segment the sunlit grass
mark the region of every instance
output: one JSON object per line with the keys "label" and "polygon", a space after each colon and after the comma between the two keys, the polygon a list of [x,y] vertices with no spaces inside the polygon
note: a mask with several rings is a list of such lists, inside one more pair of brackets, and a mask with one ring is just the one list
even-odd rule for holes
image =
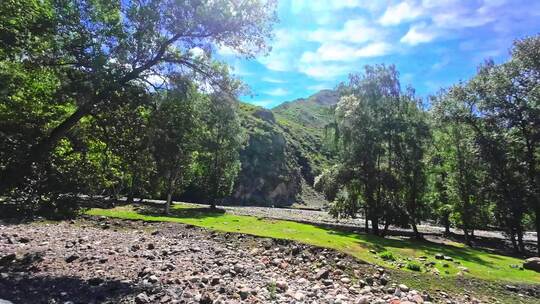
{"label": "sunlit grass", "polygon": [[[511,257],[493,254],[486,251],[469,248],[461,245],[444,245],[423,241],[404,239],[390,239],[369,235],[344,232],[313,225],[281,220],[271,220],[248,216],[233,215],[220,212],[212,212],[207,209],[196,208],[187,204],[174,205],[172,216],[165,216],[136,210],[131,206],[117,207],[113,209],[90,209],[86,214],[136,220],[175,222],[228,232],[236,232],[266,237],[292,240],[313,245],[335,249],[347,253],[365,261],[390,268],[397,268],[396,264],[400,263],[407,264],[409,260],[417,260],[424,255],[428,261],[436,262],[435,266],[439,271],[441,277],[452,277],[457,275],[460,266],[468,268],[469,272],[463,275],[485,280],[531,283],[540,283],[540,274],[532,271],[514,268],[510,265],[521,265],[521,260]],[[391,252],[397,261],[384,260],[378,254],[374,254],[369,250],[374,250],[378,253],[386,251]],[[453,258],[452,262],[434,259],[436,252]],[[424,262],[419,262],[423,272],[427,272]]]}

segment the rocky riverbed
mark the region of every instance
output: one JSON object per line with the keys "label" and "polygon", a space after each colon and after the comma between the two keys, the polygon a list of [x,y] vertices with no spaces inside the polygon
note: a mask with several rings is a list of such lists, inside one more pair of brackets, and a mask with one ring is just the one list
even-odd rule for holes
{"label": "rocky riverbed", "polygon": [[0,225],[0,299],[16,303],[244,303],[390,303],[395,304],[430,303],[480,303],[467,295],[450,295],[442,291],[430,294],[420,290],[414,290],[395,280],[388,271],[358,261],[335,251],[284,241],[260,238],[237,234],[213,232],[182,224],[137,222],[97,218],[88,218],[70,222]]}

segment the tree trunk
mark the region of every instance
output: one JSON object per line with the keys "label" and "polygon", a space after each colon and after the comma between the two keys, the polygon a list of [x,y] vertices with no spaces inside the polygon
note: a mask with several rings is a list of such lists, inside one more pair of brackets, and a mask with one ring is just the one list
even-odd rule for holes
{"label": "tree trunk", "polygon": [[364,208],[364,216],[365,224],[364,222],[365,228],[365,232],[368,233],[369,233],[369,229],[368,214],[368,209],[366,205]]}
{"label": "tree trunk", "polygon": [[445,229],[444,235],[447,236],[449,236],[451,234],[450,227],[450,223],[449,216],[450,215],[446,214],[443,219],[443,221]]}
{"label": "tree trunk", "polygon": [[374,235],[379,235],[379,218],[374,213],[371,218],[372,226],[372,231]]}
{"label": "tree trunk", "polygon": [[51,151],[59,140],[66,135],[68,131],[72,129],[78,122],[81,118],[91,113],[84,107],[79,107],[72,115],[51,131],[49,135],[43,139],[37,144],[31,147],[25,158],[20,161],[9,164],[6,168],[0,171],[0,194],[3,194],[12,189],[23,182],[25,178],[31,174],[33,164],[38,163],[48,157]]}
{"label": "tree trunk", "polygon": [[386,220],[385,222],[384,229],[382,235],[384,238],[387,235],[390,222],[391,221]]}
{"label": "tree trunk", "polygon": [[411,220],[411,225],[413,229],[414,234],[416,239],[423,239],[423,235],[419,232],[416,224],[414,220],[412,222]]}
{"label": "tree trunk", "polygon": [[465,238],[465,240],[466,244],[470,247],[472,247],[472,244],[468,229],[465,227],[464,226],[463,230]]}
{"label": "tree trunk", "polygon": [[540,206],[535,206],[536,225],[537,239],[537,254],[540,258]]}
{"label": "tree trunk", "polygon": [[519,252],[519,250],[516,240],[515,235],[515,231],[514,233],[513,227],[510,234],[510,239],[514,249],[514,252],[517,253]]}
{"label": "tree trunk", "polygon": [[172,201],[172,191],[169,191],[167,194],[167,198],[166,202],[165,211],[166,214],[170,214],[170,208]]}
{"label": "tree trunk", "polygon": [[523,240],[523,229],[519,223],[516,228],[517,239],[518,243],[518,248],[520,253],[524,253],[525,252],[525,248]]}

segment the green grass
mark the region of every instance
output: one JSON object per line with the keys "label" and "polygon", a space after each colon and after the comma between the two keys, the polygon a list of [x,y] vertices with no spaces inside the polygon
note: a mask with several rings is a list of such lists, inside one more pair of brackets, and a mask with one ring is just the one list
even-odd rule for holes
{"label": "green grass", "polygon": [[384,251],[380,253],[379,252],[379,256],[385,261],[396,261],[396,257],[394,255],[391,251]]}
{"label": "green grass", "polygon": [[409,261],[406,265],[406,269],[408,269],[414,271],[421,271],[422,267],[418,262],[414,261]]}
{"label": "green grass", "polygon": [[[105,216],[126,219],[152,221],[175,222],[228,232],[236,232],[266,237],[292,240],[313,245],[335,249],[349,254],[365,261],[386,267],[397,269],[400,264],[406,269],[406,265],[412,261],[420,261],[419,257],[426,256],[428,261],[436,262],[434,268],[438,269],[441,277],[454,278],[459,271],[458,266],[468,267],[469,272],[463,275],[479,279],[502,282],[525,283],[540,284],[540,274],[532,271],[510,268],[511,264],[522,264],[521,260],[511,257],[493,254],[486,251],[469,248],[459,244],[444,245],[423,241],[383,238],[371,235],[350,233],[325,228],[317,226],[289,221],[264,219],[247,216],[240,216],[217,212],[208,212],[208,209],[195,208],[191,205],[185,204],[179,204],[173,206],[173,212],[171,216],[166,216],[145,212],[136,212],[132,206],[119,207],[112,209],[92,209],[86,212],[90,215]],[[433,258],[437,252],[453,258],[454,262],[439,261]],[[389,252],[396,261],[386,260],[379,254],[383,252]],[[424,269],[423,262],[414,262],[419,265]],[[369,251],[374,249],[378,254],[374,254]],[[447,262],[451,267],[442,267]],[[409,270],[402,270],[405,272],[414,273]],[[434,276],[434,274],[424,274],[423,275]]]}

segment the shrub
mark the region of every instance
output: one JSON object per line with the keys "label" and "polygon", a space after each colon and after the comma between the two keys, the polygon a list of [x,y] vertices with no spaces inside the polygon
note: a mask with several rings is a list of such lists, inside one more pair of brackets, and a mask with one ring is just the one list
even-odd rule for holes
{"label": "shrub", "polygon": [[379,255],[383,260],[390,261],[396,261],[396,258],[392,252],[388,251],[385,251],[379,254]]}
{"label": "shrub", "polygon": [[421,271],[421,265],[419,263],[415,262],[411,262],[413,261],[406,263],[406,268],[413,271]]}

